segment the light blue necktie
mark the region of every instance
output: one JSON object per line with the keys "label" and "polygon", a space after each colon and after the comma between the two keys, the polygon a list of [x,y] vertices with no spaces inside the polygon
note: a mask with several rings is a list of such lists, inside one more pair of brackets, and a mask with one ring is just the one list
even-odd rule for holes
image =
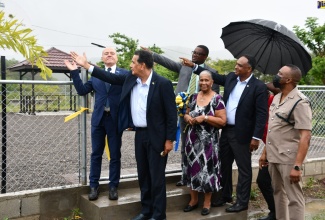
{"label": "light blue necktie", "polygon": [[[107,92],[108,94],[111,84],[106,82],[105,82],[105,84]],[[108,96],[105,104],[105,108],[109,108],[110,107],[109,102]],[[111,68],[109,68],[105,71],[110,72],[111,72]]]}

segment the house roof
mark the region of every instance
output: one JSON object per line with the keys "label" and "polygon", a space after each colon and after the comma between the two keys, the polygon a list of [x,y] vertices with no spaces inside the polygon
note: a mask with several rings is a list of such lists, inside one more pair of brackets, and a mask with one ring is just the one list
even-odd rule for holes
{"label": "house roof", "polygon": [[[48,56],[44,57],[46,66],[50,68],[53,72],[54,73],[68,73],[70,72],[64,63],[64,60],[71,60],[71,58],[70,54],[58,49],[54,47],[53,47],[46,51],[48,55]],[[32,72],[30,71],[40,72],[40,69],[35,65],[32,66],[30,62],[26,60],[24,60],[8,68],[10,71],[15,72],[15,71]]]}

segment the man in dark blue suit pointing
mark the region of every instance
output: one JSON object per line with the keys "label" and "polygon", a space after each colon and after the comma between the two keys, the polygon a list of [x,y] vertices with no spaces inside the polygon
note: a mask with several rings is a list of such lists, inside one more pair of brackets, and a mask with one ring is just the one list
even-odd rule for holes
{"label": "man in dark blue suit pointing", "polygon": [[[105,145],[105,138],[107,135],[110,154],[109,177],[109,200],[118,200],[118,194],[117,189],[120,180],[121,158],[121,142],[122,132],[117,132],[117,117],[118,107],[122,86],[118,85],[112,85],[92,76],[89,81],[84,84],[81,80],[78,72],[71,72],[71,76],[75,87],[79,95],[85,95],[93,91],[95,92],[94,95],[95,102],[91,122],[91,132],[92,148],[89,179],[90,181],[90,187],[89,200],[97,200],[99,193],[99,182],[101,171],[102,157]],[[116,52],[114,48],[108,47],[103,50],[102,55],[102,60],[105,65],[105,71],[118,75],[127,73],[128,71],[117,67],[116,64],[118,60]]]}

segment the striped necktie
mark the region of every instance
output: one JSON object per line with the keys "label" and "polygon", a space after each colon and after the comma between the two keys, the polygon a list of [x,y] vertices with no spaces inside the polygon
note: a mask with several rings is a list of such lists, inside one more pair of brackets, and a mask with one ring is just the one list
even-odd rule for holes
{"label": "striped necktie", "polygon": [[189,85],[188,93],[191,94],[195,93],[196,91],[196,85],[197,87],[196,79],[197,75],[193,73],[192,73]]}

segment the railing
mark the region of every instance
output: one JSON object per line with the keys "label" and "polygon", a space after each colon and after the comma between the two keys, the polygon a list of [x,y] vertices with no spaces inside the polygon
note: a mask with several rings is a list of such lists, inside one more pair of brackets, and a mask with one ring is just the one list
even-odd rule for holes
{"label": "railing", "polygon": [[[90,122],[91,114],[85,114],[65,123],[63,119],[81,106],[86,108],[91,101],[92,96],[84,97],[78,96],[71,82],[23,81],[14,81],[2,80],[0,83],[5,86],[6,97],[1,96],[2,126],[2,151],[2,165],[1,174],[5,173],[1,178],[1,182],[6,182],[6,187],[1,186],[1,192],[15,192],[25,190],[68,185],[74,182],[85,184],[86,172],[89,168],[91,147],[90,134]],[[311,99],[313,114],[313,135],[308,157],[325,157],[325,116],[324,112],[325,106],[325,86],[302,86],[298,88]],[[124,132],[122,151],[122,168],[135,168],[133,153],[133,132]],[[173,161],[180,162],[180,151],[169,155],[168,162]],[[29,102],[32,106],[24,108],[24,97],[34,97],[35,102]],[[108,162],[104,157],[102,170],[108,170]],[[253,156],[254,162],[258,160],[262,147]],[[34,83],[34,89],[30,88]],[[177,169],[170,172],[177,172]]]}

